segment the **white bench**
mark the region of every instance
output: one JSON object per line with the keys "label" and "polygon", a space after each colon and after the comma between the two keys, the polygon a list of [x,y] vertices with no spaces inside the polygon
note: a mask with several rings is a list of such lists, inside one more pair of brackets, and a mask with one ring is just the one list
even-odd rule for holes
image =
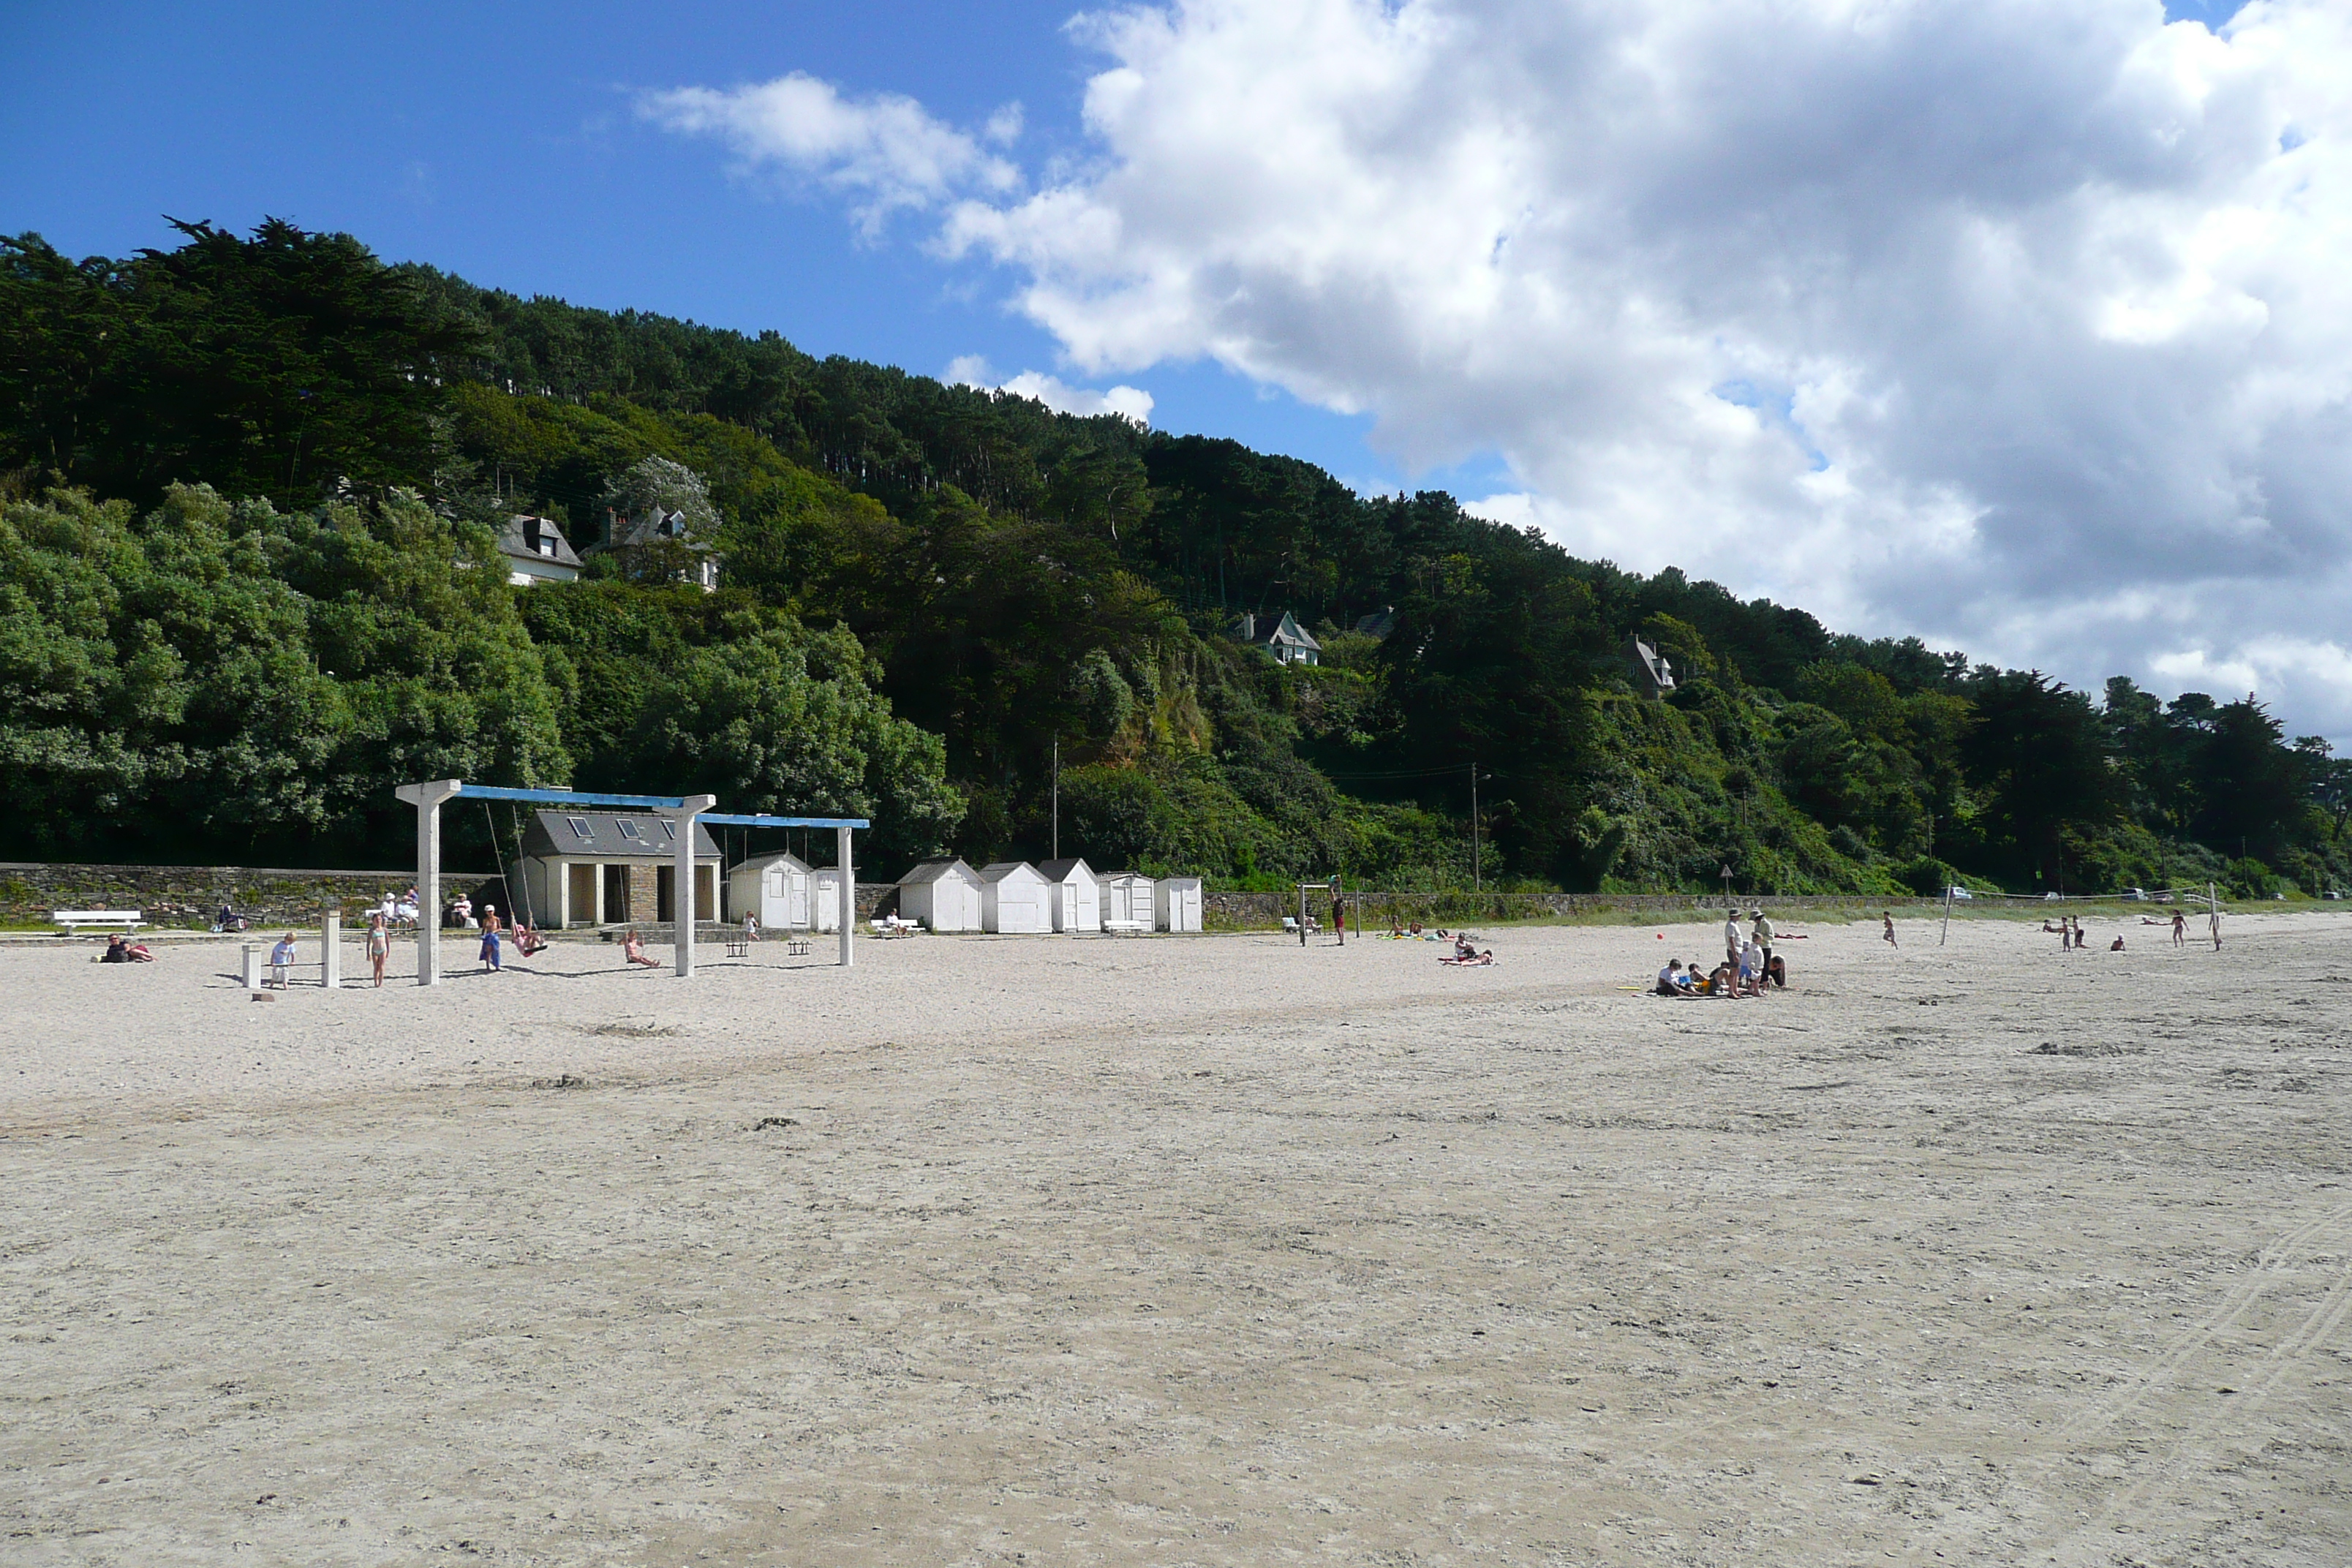
{"label": "white bench", "polygon": [[1130,920],[1117,921],[1107,920],[1102,922],[1102,928],[1106,933],[1117,936],[1134,936],[1144,934],[1150,928],[1145,921]]}
{"label": "white bench", "polygon": [[63,927],[70,936],[83,927],[133,931],[144,925],[143,910],[59,910],[52,911],[51,923]]}

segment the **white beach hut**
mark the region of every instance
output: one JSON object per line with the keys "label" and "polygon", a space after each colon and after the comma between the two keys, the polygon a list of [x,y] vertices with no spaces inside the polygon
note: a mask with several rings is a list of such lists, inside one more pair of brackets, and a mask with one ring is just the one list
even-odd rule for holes
{"label": "white beach hut", "polygon": [[730,870],[727,882],[726,919],[740,923],[746,915],[756,915],[762,931],[805,930],[811,926],[811,868],[798,858],[785,851],[747,858]]}
{"label": "white beach hut", "polygon": [[936,932],[958,932],[982,930],[983,882],[980,874],[959,858],[921,862],[898,879],[900,917],[919,923]]}
{"label": "white beach hut", "polygon": [[1154,884],[1151,879],[1128,871],[1098,878],[1100,917],[1108,930],[1115,924],[1129,924],[1148,931],[1154,926]]}
{"label": "white beach hut", "polygon": [[1052,931],[1050,884],[1044,875],[1027,862],[996,862],[980,868],[982,930],[1003,934],[1039,934]]}
{"label": "white beach hut", "polygon": [[1082,858],[1071,858],[1040,863],[1037,868],[1049,883],[1051,928],[1057,932],[1098,932],[1103,929],[1098,880]]}
{"label": "white beach hut", "polygon": [[839,929],[841,872],[836,867],[812,870],[809,877],[810,929],[819,933],[834,933]]}
{"label": "white beach hut", "polygon": [[1174,932],[1200,932],[1202,929],[1202,885],[1200,878],[1180,877],[1159,879],[1153,886],[1154,924],[1158,931]]}

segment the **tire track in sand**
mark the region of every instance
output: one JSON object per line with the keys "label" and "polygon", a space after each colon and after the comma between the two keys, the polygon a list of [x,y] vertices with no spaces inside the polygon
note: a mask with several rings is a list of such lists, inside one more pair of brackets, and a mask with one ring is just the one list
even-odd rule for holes
{"label": "tire track in sand", "polygon": [[[2081,1562],[2086,1551],[2109,1552],[2105,1542],[2118,1514],[2137,1508],[2158,1489],[2170,1485],[2195,1461],[2212,1458],[2208,1443],[2225,1421],[2241,1430],[2313,1352],[2329,1342],[2352,1314],[2352,1248],[2345,1233],[2352,1205],[2292,1230],[2263,1250],[2255,1270],[2200,1322],[2178,1338],[2128,1394],[2078,1415],[2052,1436],[2061,1442],[2105,1426],[2137,1408],[2189,1364],[2301,1261],[2318,1261],[2313,1255],[2325,1249],[2339,1253],[2332,1278],[2308,1312],[2267,1353],[2229,1405],[2198,1417],[2156,1464],[2110,1494],[2092,1518],[2068,1531],[2047,1549],[2051,1563]],[[2040,1464],[2046,1472],[2059,1456],[2043,1456]]]}

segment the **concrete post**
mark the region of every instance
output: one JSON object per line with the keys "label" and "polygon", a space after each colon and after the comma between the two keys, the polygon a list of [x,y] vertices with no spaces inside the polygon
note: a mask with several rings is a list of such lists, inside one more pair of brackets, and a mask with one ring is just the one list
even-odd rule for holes
{"label": "concrete post", "polygon": [[840,872],[839,946],[839,967],[851,967],[854,963],[854,929],[856,918],[856,883],[852,847],[853,829],[844,826],[836,829],[837,852],[836,858]]}
{"label": "concrete post", "polygon": [[331,991],[340,988],[341,984],[341,916],[339,911],[331,910],[324,915],[322,924],[322,978],[324,988]]}
{"label": "concrete post", "polygon": [[717,803],[717,796],[708,795],[684,797],[680,812],[673,817],[677,832],[673,887],[674,945],[677,975],[690,978],[694,973],[695,924],[699,912],[697,907],[695,837],[698,815],[711,810]]}
{"label": "concrete post", "polygon": [[447,780],[401,786],[394,791],[397,797],[417,807],[416,844],[418,907],[417,921],[418,940],[417,984],[427,986],[438,984],[439,853],[438,808],[443,802],[462,793],[462,781]]}
{"label": "concrete post", "polygon": [[261,945],[257,943],[243,943],[242,966],[244,987],[249,992],[257,992],[261,986]]}

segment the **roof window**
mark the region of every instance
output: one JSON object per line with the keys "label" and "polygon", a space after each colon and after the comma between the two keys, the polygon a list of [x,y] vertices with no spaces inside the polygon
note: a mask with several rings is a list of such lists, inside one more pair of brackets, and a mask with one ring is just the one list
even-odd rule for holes
{"label": "roof window", "polygon": [[579,816],[568,816],[566,822],[577,838],[593,841],[594,835],[592,825],[588,819]]}
{"label": "roof window", "polygon": [[619,831],[624,837],[634,840],[641,840],[644,836],[638,824],[625,819],[616,819],[616,825]]}

